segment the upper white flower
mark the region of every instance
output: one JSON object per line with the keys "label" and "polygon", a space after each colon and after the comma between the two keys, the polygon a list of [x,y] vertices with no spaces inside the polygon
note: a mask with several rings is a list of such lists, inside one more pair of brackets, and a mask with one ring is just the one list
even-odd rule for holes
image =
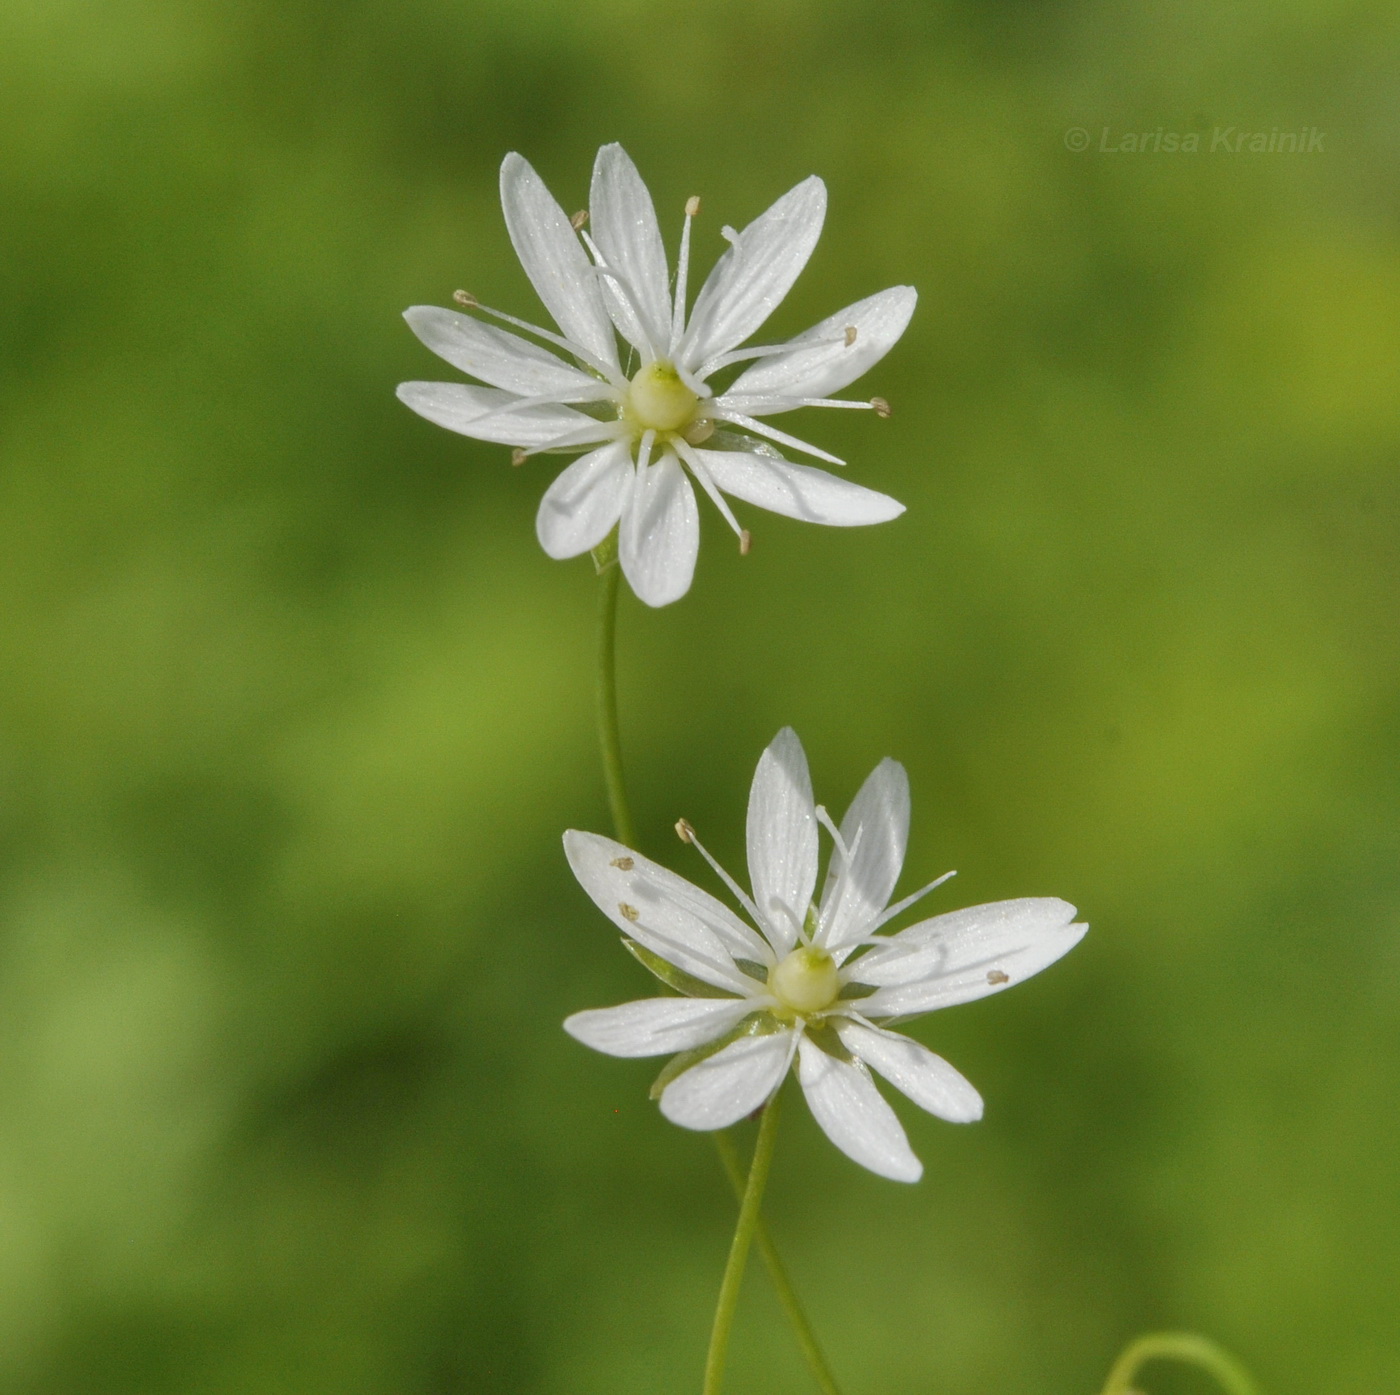
{"label": "upper white flower", "polygon": [[[563,837],[570,865],[585,890],[622,931],[628,948],[663,981],[686,996],[655,998],[574,1014],[563,1025],[575,1038],[600,1051],[629,1058],[678,1052],[652,1088],[667,1119],[693,1129],[723,1129],[762,1105],[777,1091],[793,1060],[810,1109],[832,1142],[856,1162],[891,1180],[917,1182],[923,1171],[897,1118],[871,1081],[872,1069],[927,1111],[952,1122],[972,1122],[983,1113],[979,1094],[952,1066],[917,1042],[882,1024],[998,992],[1046,968],[1078,943],[1089,927],[1073,921],[1076,908],[1056,898],[1028,898],[987,904],[934,917],[887,936],[877,932],[945,878],[888,907],[904,861],[910,811],[907,775],[901,764],[887,758],[865,781],[838,830],[813,798],[805,754],[792,729],[784,729],[762,755],[752,785],[746,822],[751,898],[708,855],[684,820],[677,830],[703,853],[753,921],[751,927],[708,893],[609,838],[572,830]],[[812,900],[818,876],[818,823],[830,831],[834,848],[819,905]]]}
{"label": "upper white flower", "polygon": [[[855,303],[784,344],[740,349],[788,292],[817,243],[825,214],[826,186],[814,176],[798,185],[740,233],[724,228],[729,244],[686,314],[690,231],[700,200],[687,202],[674,289],[652,199],[626,152],[614,143],[598,151],[592,178],[589,234],[566,215],[527,160],[512,152],[501,165],[501,197],[511,243],[560,333],[538,328],[458,293],[459,303],[526,331],[564,354],[452,310],[418,305],[405,312],[409,325],[428,348],[488,387],[432,382],[401,383],[398,397],[427,419],[470,437],[514,446],[516,463],[539,452],[586,451],[557,477],[543,498],[536,523],[540,543],[552,558],[574,557],[598,545],[618,523],[620,563],[635,593],[655,607],[677,600],[689,589],[699,548],[698,512],[687,469],[747,547],[748,539],[722,496],[728,494],[790,517],[843,527],[887,521],[904,511],[897,501],[812,467],[787,462],[776,447],[787,446],[840,466],[842,460],[758,420],[807,405],[887,409],[884,403],[830,398],[880,359],[903,333],[917,300],[913,287],[894,287]],[[755,361],[718,395],[709,384],[710,377],[746,359]],[[620,358],[618,335],[631,347]]]}

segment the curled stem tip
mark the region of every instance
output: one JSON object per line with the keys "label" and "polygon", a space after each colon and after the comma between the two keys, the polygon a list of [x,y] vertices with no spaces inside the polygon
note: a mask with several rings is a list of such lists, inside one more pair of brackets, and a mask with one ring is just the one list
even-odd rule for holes
{"label": "curled stem tip", "polygon": [[1147,1333],[1130,1342],[1113,1365],[1101,1395],[1134,1395],[1136,1380],[1142,1367],[1152,1360],[1172,1360],[1195,1366],[1211,1375],[1228,1395],[1259,1395],[1258,1387],[1243,1366],[1217,1343],[1201,1335],[1188,1332]]}

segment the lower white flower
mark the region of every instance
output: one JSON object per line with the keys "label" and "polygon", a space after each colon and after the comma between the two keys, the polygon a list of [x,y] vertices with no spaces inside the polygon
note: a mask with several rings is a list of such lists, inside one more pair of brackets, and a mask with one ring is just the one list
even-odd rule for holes
{"label": "lower white flower", "polygon": [[[980,1119],[982,1098],[957,1070],[921,1044],[886,1027],[890,1021],[994,994],[1042,970],[1077,944],[1089,927],[1074,922],[1075,908],[1056,898],[1027,898],[987,904],[933,917],[889,935],[879,931],[947,877],[889,906],[906,851],[910,809],[907,776],[901,764],[887,758],[868,777],[838,829],[813,798],[805,754],[795,733],[785,728],[762,755],[748,805],[747,836],[751,897],[712,860],[683,820],[677,831],[708,860],[753,922],[747,923],[716,898],[610,838],[571,830],[563,837],[570,866],[586,891],[624,934],[626,947],[680,996],[654,998],[571,1015],[564,1028],[587,1046],[623,1058],[677,1053],[652,1087],[665,1117],[690,1129],[721,1130],[763,1105],[776,1092],[793,1062],[813,1116],[836,1146],[859,1164],[893,1180],[916,1182],[923,1172],[900,1123],[873,1083],[872,1070],[927,1111],[954,1123]],[[820,902],[816,903],[819,823],[830,832],[834,846]]]}
{"label": "lower white flower", "polygon": [[[896,500],[821,470],[784,459],[780,446],[841,466],[841,459],[760,420],[807,406],[889,410],[883,401],[833,398],[892,348],[910,319],[917,298],[913,287],[896,286],[850,305],[790,341],[768,346],[740,347],[766,320],[802,271],[819,237],[826,207],[826,187],[814,176],[795,187],[741,232],[724,229],[729,245],[690,306],[687,297],[691,224],[700,200],[688,201],[673,285],[652,199],[627,153],[615,143],[599,150],[593,171],[590,213],[570,219],[521,155],[508,154],[501,169],[501,196],[508,230],[521,263],[560,332],[531,325],[458,292],[459,305],[524,330],[531,340],[452,310],[417,305],[405,316],[424,345],[485,386],[435,382],[403,382],[397,396],[422,417],[469,437],[513,446],[516,464],[542,452],[584,452],[549,485],[537,515],[537,535],[548,556],[564,560],[601,544],[616,524],[621,568],[639,598],[656,607],[680,598],[691,585],[699,544],[698,512],[690,478],[700,485],[747,550],[749,538],[724,499],[725,494],[792,518],[840,527],[889,521],[905,510]],[[744,361],[750,365],[718,393],[708,379]]]}

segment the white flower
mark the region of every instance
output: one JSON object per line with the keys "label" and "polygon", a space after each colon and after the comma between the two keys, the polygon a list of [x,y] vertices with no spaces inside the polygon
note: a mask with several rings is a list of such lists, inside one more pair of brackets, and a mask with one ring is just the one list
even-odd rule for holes
{"label": "white flower", "polygon": [[[987,904],[934,917],[887,936],[877,932],[945,878],[888,907],[903,864],[910,814],[907,776],[901,764],[887,758],[867,778],[838,830],[813,799],[805,754],[792,729],[783,729],[758,762],[748,805],[747,840],[751,898],[713,861],[683,820],[677,831],[701,851],[750,916],[757,931],[712,896],[611,839],[573,830],[564,835],[566,855],[583,888],[623,932],[628,948],[663,981],[686,996],[655,998],[574,1014],[563,1026],[584,1044],[617,1057],[640,1057],[677,1052],[652,1089],[666,1118],[703,1131],[725,1128],[764,1104],[777,1091],[793,1061],[809,1107],[832,1142],[856,1162],[895,1181],[917,1182],[923,1171],[897,1118],[871,1081],[872,1070],[926,1110],[950,1122],[973,1122],[982,1116],[981,1096],[953,1067],[914,1040],[887,1029],[884,1023],[996,993],[1046,968],[1080,941],[1088,926],[1073,922],[1075,908],[1056,898],[1028,898]],[[835,845],[819,906],[812,900],[818,876],[818,823],[828,828]]]}
{"label": "white flower", "polygon": [[[687,469],[748,548],[748,539],[724,499],[724,493],[796,519],[844,527],[888,521],[904,511],[898,501],[809,466],[787,462],[776,447],[785,446],[840,466],[841,460],[759,420],[804,405],[888,409],[883,402],[829,398],[881,359],[902,333],[917,301],[913,287],[894,287],[851,305],[784,344],[740,349],[786,295],[816,245],[825,213],[826,187],[814,176],[798,185],[740,233],[723,230],[730,243],[686,314],[691,222],[700,200],[688,201],[673,290],[653,201],[628,155],[615,143],[599,150],[591,182],[591,237],[568,218],[528,162],[512,152],[501,166],[501,196],[508,231],[522,265],[559,329],[557,334],[488,308],[459,291],[459,303],[526,331],[563,354],[455,311],[418,305],[405,312],[409,325],[430,350],[487,386],[426,382],[401,383],[397,394],[413,411],[460,434],[513,446],[516,464],[539,452],[585,451],[548,488],[536,518],[539,541],[553,558],[575,557],[598,545],[618,523],[620,563],[634,591],[651,606],[665,605],[687,593],[699,542],[698,512]],[[755,361],[716,396],[710,377],[746,359]],[[625,367],[618,350],[618,334],[630,346]]]}

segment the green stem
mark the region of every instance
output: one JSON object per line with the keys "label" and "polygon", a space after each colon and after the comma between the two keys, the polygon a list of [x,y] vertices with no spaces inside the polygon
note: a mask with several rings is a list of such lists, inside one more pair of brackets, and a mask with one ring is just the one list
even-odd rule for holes
{"label": "green stem", "polygon": [[749,1248],[759,1223],[761,1199],[772,1161],[779,1113],[779,1095],[775,1094],[763,1111],[756,1145],[720,1290],[706,1362],[702,1395],[719,1395],[728,1345]]}
{"label": "green stem", "polygon": [[[806,1316],[791,1280],[772,1240],[765,1222],[760,1215],[755,1228],[755,1243],[768,1271],[779,1301],[792,1328],[798,1344],[823,1395],[841,1395],[835,1379]],[[712,1135],[724,1167],[738,1200],[742,1203],[745,1190],[745,1181],[735,1144],[728,1131],[718,1131]]]}
{"label": "green stem", "polygon": [[605,780],[614,828],[619,841],[632,848],[636,847],[636,837],[624,785],[618,715],[615,659],[617,602],[621,571],[616,559],[616,543],[611,537],[593,553],[599,576],[597,703],[597,718]]}
{"label": "green stem", "polygon": [[1258,1395],[1258,1388],[1242,1365],[1213,1341],[1194,1333],[1164,1332],[1144,1335],[1132,1341],[1114,1363],[1102,1395],[1131,1395],[1133,1381],[1142,1366],[1153,1359],[1174,1360],[1197,1366],[1212,1375],[1229,1395]]}

